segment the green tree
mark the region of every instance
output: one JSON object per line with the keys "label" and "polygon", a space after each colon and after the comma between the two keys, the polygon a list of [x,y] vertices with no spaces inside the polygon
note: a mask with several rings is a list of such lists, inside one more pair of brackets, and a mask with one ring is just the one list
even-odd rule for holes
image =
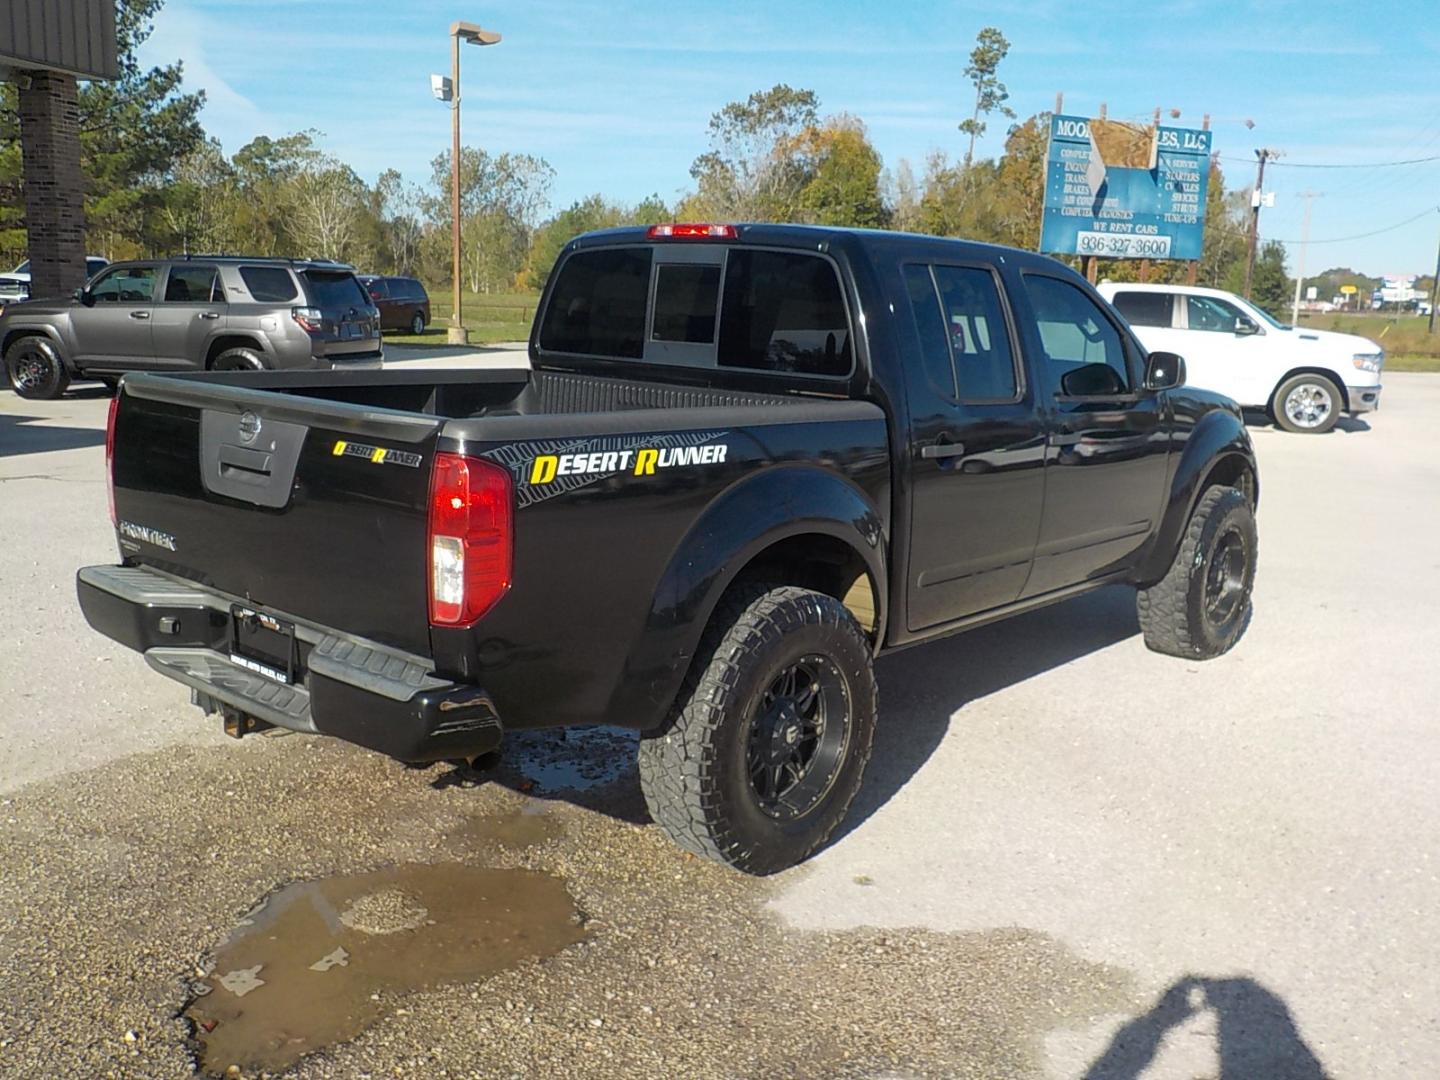
{"label": "green tree", "polygon": [[[555,171],[543,159],[523,154],[502,153],[495,156],[480,148],[461,147],[460,168],[462,274],[472,290],[480,292],[504,291],[513,288],[524,270],[532,234],[548,198]],[[420,200],[430,224],[422,241],[422,253],[436,278],[448,277],[451,229],[451,160],[448,151],[432,160],[432,190]]]}
{"label": "green tree", "polygon": [[976,93],[972,116],[958,125],[960,131],[969,137],[964,163],[967,169],[972,162],[976,139],[986,131],[987,123],[983,118],[996,111],[1013,120],[1015,113],[1005,104],[1008,99],[1008,90],[998,78],[998,67],[1008,53],[1010,44],[1001,31],[993,27],[985,27],[979,33],[964,73],[974,86]]}
{"label": "green tree", "polygon": [[799,156],[803,134],[818,125],[818,100],[814,92],[781,84],[752,94],[743,102],[731,102],[710,117],[709,132],[711,149],[696,159],[690,171],[698,186],[695,194],[686,202],[687,216],[746,221],[784,221],[792,219],[805,178]]}
{"label": "green tree", "polygon": [[810,223],[849,227],[885,228],[889,223],[890,214],[882,199],[880,188],[882,162],[879,154],[870,143],[863,123],[854,117],[842,115],[829,118],[824,124],[809,129],[797,138],[803,162],[804,181],[795,198],[797,217]]}
{"label": "green tree", "polygon": [[[153,21],[164,0],[116,0],[117,79],[81,83],[78,92],[81,167],[86,179],[85,207],[88,251],[118,257],[150,252],[165,244],[171,233],[165,214],[167,189],[174,168],[204,141],[198,115],[204,100],[203,92],[181,93],[182,63],[142,69],[136,53],[153,31]],[[23,257],[25,244],[21,157],[16,89],[9,83],[0,84],[0,251],[11,257]]]}
{"label": "green tree", "polygon": [[[1253,271],[1251,301],[1277,318],[1287,318],[1293,294],[1293,279],[1287,276],[1285,269],[1286,250],[1280,241],[1270,240],[1261,245]],[[1245,260],[1240,258],[1228,270],[1222,287],[1231,292],[1239,293],[1243,292]]]}
{"label": "green tree", "polygon": [[153,20],[164,0],[119,0],[116,6],[118,78],[85,83],[79,89],[81,165],[87,179],[86,216],[91,249],[114,256],[152,250],[168,179],[176,165],[204,141],[199,117],[204,92],[181,93],[182,62],[143,69],[136,53],[153,31]]}
{"label": "green tree", "polygon": [[608,200],[600,194],[593,194],[552,216],[535,230],[520,285],[536,291],[543,287],[560,253],[569,240],[585,232],[627,225],[650,225],[672,220],[671,210],[657,194],[651,195],[631,209]]}

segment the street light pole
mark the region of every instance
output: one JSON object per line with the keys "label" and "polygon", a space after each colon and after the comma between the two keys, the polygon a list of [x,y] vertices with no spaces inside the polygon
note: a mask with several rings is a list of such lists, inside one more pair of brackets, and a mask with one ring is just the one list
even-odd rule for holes
{"label": "street light pole", "polygon": [[461,273],[461,148],[460,125],[461,88],[460,77],[460,42],[483,46],[495,44],[502,40],[499,33],[485,30],[473,23],[457,21],[451,24],[449,33],[452,45],[451,101],[452,115],[452,260],[453,312],[452,324],[447,330],[447,341],[452,344],[468,344],[468,332],[463,323]]}
{"label": "street light pole", "polygon": [[460,37],[456,30],[457,24],[451,28],[452,60],[452,208],[452,269],[453,307],[452,322],[447,334],[449,344],[468,344],[468,335],[462,319],[461,259],[461,186],[460,163],[461,144],[460,129]]}

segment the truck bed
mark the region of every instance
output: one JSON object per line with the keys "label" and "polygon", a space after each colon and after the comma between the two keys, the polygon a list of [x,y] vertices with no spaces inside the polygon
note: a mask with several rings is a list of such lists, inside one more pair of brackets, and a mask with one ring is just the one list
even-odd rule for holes
{"label": "truck bed", "polygon": [[[753,472],[786,463],[830,472],[888,507],[888,456],[883,412],[871,403],[796,394],[766,394],[574,373],[428,370],[338,373],[272,372],[207,375],[127,375],[117,402],[113,477],[123,559],[307,628],[311,640],[345,634],[444,676],[508,695],[506,726],[536,726],[608,719],[644,726],[657,721],[652,712],[614,714],[621,684],[640,675],[623,649],[643,640],[677,551],[693,531],[706,529],[706,511]],[[432,459],[440,451],[483,458],[509,469],[515,490],[513,588],[472,631],[430,625],[427,520]],[[566,656],[570,670],[547,672],[532,661]],[[650,659],[670,671],[683,655]]]}

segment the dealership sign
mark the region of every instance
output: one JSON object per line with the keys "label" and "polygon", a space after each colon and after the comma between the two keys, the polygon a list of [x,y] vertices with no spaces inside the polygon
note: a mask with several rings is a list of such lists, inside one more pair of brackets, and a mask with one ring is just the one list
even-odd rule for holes
{"label": "dealership sign", "polygon": [[1142,126],[1073,116],[1053,115],[1047,159],[1041,251],[1054,253],[1108,257],[1195,260],[1201,257],[1212,132],[1205,130]]}

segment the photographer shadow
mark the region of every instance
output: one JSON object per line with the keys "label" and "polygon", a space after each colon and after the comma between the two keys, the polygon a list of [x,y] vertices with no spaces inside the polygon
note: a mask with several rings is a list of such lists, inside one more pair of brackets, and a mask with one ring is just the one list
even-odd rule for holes
{"label": "photographer shadow", "polygon": [[1138,1080],[1154,1061],[1167,1034],[1206,1009],[1213,1012],[1216,1022],[1216,1050],[1219,1062],[1219,1080],[1329,1080],[1324,1067],[1300,1035],[1286,1003],[1279,997],[1249,977],[1214,978],[1188,975],[1175,982],[1147,1013],[1123,1025],[1113,1036],[1107,1049],[1091,1064],[1082,1080]]}

